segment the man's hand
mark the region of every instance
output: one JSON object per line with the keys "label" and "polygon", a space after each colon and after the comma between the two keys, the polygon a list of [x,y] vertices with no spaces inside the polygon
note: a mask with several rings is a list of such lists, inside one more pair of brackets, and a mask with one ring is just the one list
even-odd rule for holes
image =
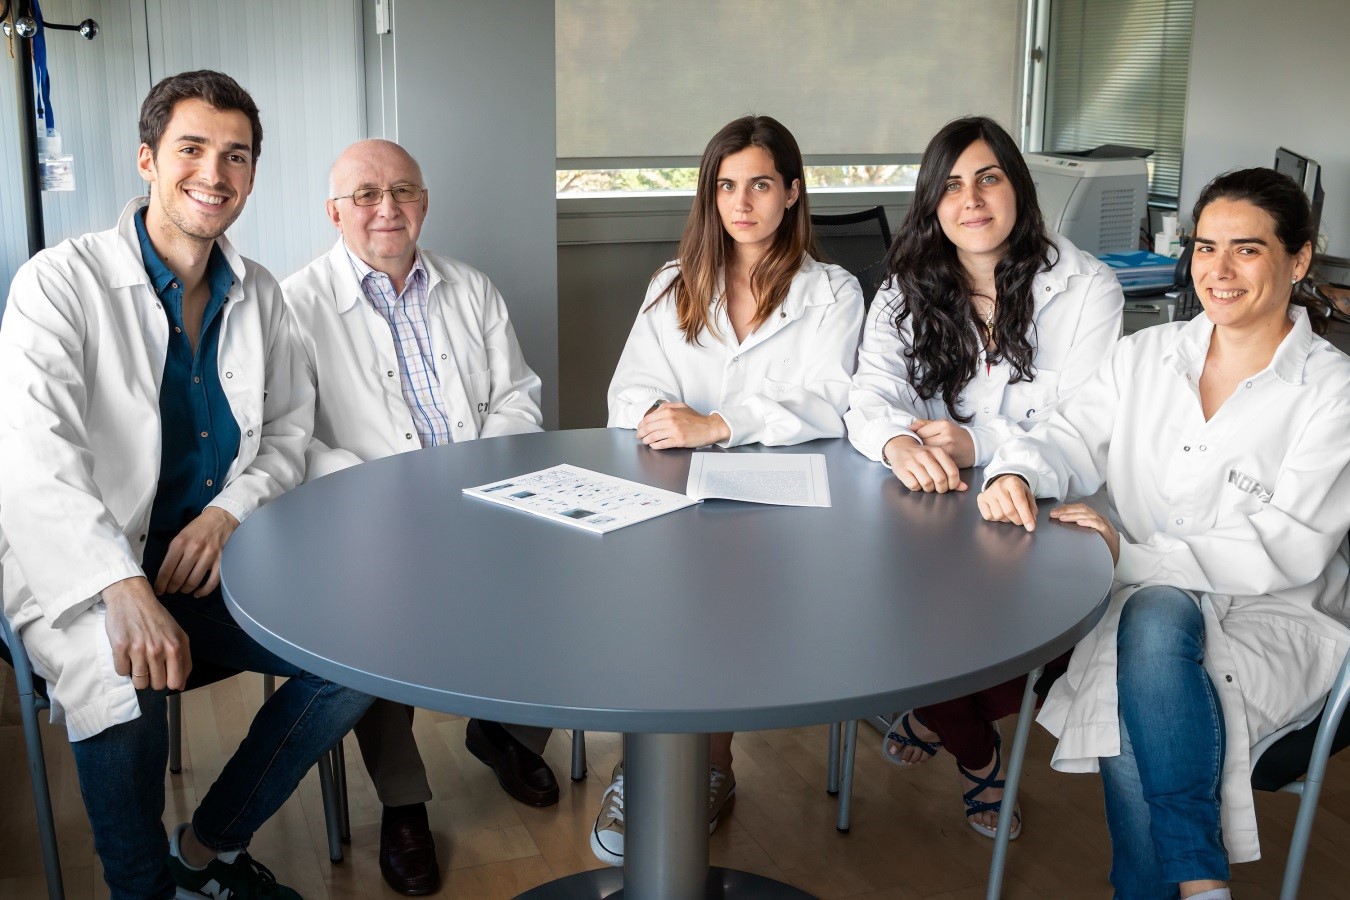
{"label": "man's hand", "polygon": [[717,412],[704,416],[682,402],[665,402],[656,406],[645,415],[637,425],[637,438],[654,449],[689,448],[705,446],[728,439],[731,435],[729,427]]}
{"label": "man's hand", "polygon": [[154,587],[155,594],[191,593],[196,597],[206,596],[218,586],[221,553],[225,544],[240,523],[232,515],[217,507],[208,506],[173,539],[158,573]]}
{"label": "man's hand", "polygon": [[134,688],[183,690],[192,665],[188,638],[173,618],[158,600],[145,577],[137,576],[114,583],[100,592],[106,608],[105,625],[112,649],[115,671],[121,675],[131,675]]}
{"label": "man's hand", "polygon": [[882,453],[894,473],[910,491],[936,492],[941,493],[955,490],[964,491],[969,487],[961,479],[957,465],[947,451],[941,448],[923,445],[907,435],[898,435],[887,442]]}
{"label": "man's hand", "polygon": [[1120,551],[1120,539],[1119,534],[1110,521],[1084,503],[1072,503],[1053,509],[1049,514],[1052,519],[1093,529],[1102,535],[1108,546],[1114,563],[1118,563]]}
{"label": "man's hand", "polygon": [[977,504],[983,518],[989,521],[1006,522],[1024,526],[1028,532],[1035,531],[1037,508],[1035,498],[1026,482],[1019,476],[1008,474],[997,477],[977,498]]}
{"label": "man's hand", "polygon": [[945,419],[931,420],[914,419],[909,428],[921,439],[924,446],[941,449],[946,452],[959,469],[975,465],[975,449],[973,439],[967,430],[954,421]]}

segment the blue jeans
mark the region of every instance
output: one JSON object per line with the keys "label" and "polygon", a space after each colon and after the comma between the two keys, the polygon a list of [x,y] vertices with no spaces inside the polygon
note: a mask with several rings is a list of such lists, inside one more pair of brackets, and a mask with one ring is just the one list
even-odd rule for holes
{"label": "blue jeans", "polygon": [[1218,696],[1204,668],[1204,620],[1193,596],[1170,586],[1150,586],[1133,593],[1123,608],[1118,631],[1118,678],[1121,756],[1100,759],[1113,857],[1110,878],[1118,899],[1178,898],[1180,882],[1206,879],[1227,880],[1229,872],[1220,826],[1220,783],[1224,754],[1225,732]]}
{"label": "blue jeans", "polygon": [[[203,599],[177,594],[160,599],[188,636],[194,664],[209,662],[230,668],[280,676],[288,679],[265,703],[254,718],[249,731],[199,805],[191,822],[202,844],[221,853],[245,848],[258,828],[285,802],[311,766],[352,728],[372,702],[371,697],[309,674],[260,646],[235,623],[217,591]],[[164,777],[168,755],[166,691],[139,690],[141,717],[71,745],[96,847],[113,900],[157,900],[174,897],[174,884],[167,867],[168,841],[161,821],[164,809]]]}

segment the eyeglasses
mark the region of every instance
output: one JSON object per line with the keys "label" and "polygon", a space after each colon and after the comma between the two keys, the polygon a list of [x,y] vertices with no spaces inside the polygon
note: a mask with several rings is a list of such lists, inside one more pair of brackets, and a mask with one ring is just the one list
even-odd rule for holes
{"label": "eyeglasses", "polygon": [[425,188],[417,185],[399,185],[385,189],[375,188],[364,188],[347,195],[331,198],[332,200],[351,199],[354,205],[362,207],[376,206],[380,204],[385,193],[391,193],[396,203],[406,203],[415,202],[423,198],[426,192]]}

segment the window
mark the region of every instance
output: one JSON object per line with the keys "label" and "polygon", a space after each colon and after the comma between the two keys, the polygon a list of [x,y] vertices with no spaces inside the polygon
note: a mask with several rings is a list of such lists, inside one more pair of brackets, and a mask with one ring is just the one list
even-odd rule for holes
{"label": "window", "polygon": [[1017,133],[1021,99],[1024,4],[1019,0],[850,0],[844,3],[821,0],[687,0],[556,0],[559,189],[579,189],[586,184],[605,184],[604,190],[692,190],[693,176],[677,170],[695,166],[707,140],[725,123],[748,112],[774,116],[792,130],[809,164],[808,183],[813,186],[912,185],[914,164],[931,136],[950,119],[967,114],[988,114]]}
{"label": "window", "polygon": [[1088,149],[1107,142],[1155,150],[1149,160],[1151,200],[1175,204],[1179,193],[1192,23],[1192,0],[1054,0],[1051,11],[1044,146],[1047,151]]}

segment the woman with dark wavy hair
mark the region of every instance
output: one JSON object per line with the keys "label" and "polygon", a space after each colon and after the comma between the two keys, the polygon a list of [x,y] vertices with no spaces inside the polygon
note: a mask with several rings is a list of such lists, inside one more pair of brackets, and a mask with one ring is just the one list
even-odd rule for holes
{"label": "woman with dark wavy hair", "polygon": [[[1045,227],[1030,172],[1012,138],[994,120],[970,116],[948,123],[930,142],[923,156],[913,200],[887,258],[891,277],[877,294],[866,323],[846,419],[850,439],[860,452],[887,465],[910,491],[966,490],[958,469],[987,463],[997,447],[1044,418],[1089,375],[1121,333],[1123,294],[1109,268]],[[1017,710],[1025,681],[1019,679],[984,692],[902,714],[883,742],[883,757],[901,766],[924,762],[944,746],[954,755],[967,790],[962,794],[968,823],[979,833],[994,838],[1003,786],[998,719]],[[1013,837],[1021,831],[1020,813],[1014,811]]]}
{"label": "woman with dark wavy hair", "polygon": [[[653,449],[745,444],[786,445],[843,435],[843,418],[863,317],[862,293],[857,279],[840,267],[812,259],[812,236],[801,154],[791,132],[768,116],[747,116],[729,123],[711,139],[701,158],[696,196],[680,243],[679,258],[664,265],[653,277],[608,391],[609,427],[636,429],[637,438]],[[622,866],[624,841],[622,762],[605,794],[591,837],[592,850],[600,860]],[[710,734],[710,833],[735,792],[730,733]]]}
{"label": "woman with dark wavy hair", "polygon": [[1054,508],[1049,517],[1099,532],[1115,563],[1113,596],[1097,626],[1074,650],[1067,672],[1050,690],[1038,721],[1059,739],[1051,765],[1062,771],[1101,771],[1112,850],[1110,877],[1117,898],[1229,899],[1230,864],[1260,857],[1251,775],[1262,748],[1318,716],[1350,643],[1350,361],[1322,337],[1328,311],[1308,283],[1315,234],[1307,197],[1293,180],[1268,168],[1255,168],[1221,174],[1202,191],[1195,205],[1191,273],[1204,313],[1191,321],[1150,327],[1118,343],[1079,390],[1045,423],[999,448],[985,472],[987,483],[977,501],[984,518],[1035,528],[1036,499],[1086,496],[1106,487],[1107,514],[1077,502]]}

